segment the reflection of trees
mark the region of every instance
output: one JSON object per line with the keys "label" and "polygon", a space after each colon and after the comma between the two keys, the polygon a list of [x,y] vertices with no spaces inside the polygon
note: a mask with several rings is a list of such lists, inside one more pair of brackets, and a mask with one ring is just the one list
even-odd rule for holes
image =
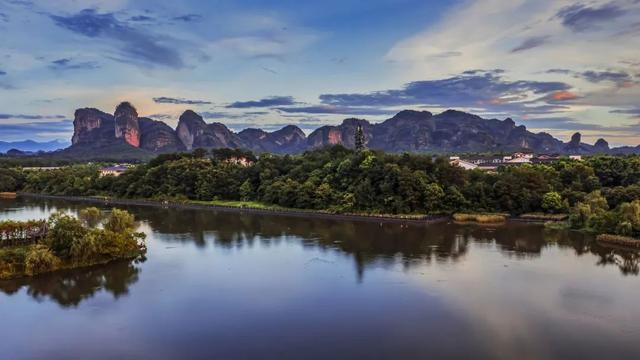
{"label": "reflection of trees", "polygon": [[636,251],[631,251],[627,249],[601,244],[595,244],[592,251],[600,257],[600,258],[597,264],[602,266],[613,265],[618,266],[622,274],[627,275],[638,275],[640,272],[640,254]]}
{"label": "reflection of trees", "polygon": [[[505,256],[518,259],[539,257],[546,246],[556,246],[573,249],[577,255],[593,254],[599,257],[598,265],[617,265],[624,274],[638,275],[638,252],[608,248],[596,243],[591,235],[571,231],[546,229],[542,226],[520,223],[497,226],[435,224],[427,226],[411,225],[405,228],[399,224],[381,224],[377,222],[362,222],[303,217],[289,217],[246,213],[200,210],[169,209],[156,207],[121,207],[125,208],[142,220],[147,221],[158,237],[166,241],[194,242],[203,247],[212,242],[215,246],[229,248],[251,247],[258,242],[263,246],[270,246],[286,240],[286,236],[295,236],[305,239],[303,245],[337,250],[352,255],[358,275],[362,276],[366,267],[377,266],[387,268],[400,264],[406,269],[418,264],[437,262],[459,261],[467,254],[470,242],[497,246],[498,250]],[[32,205],[48,207],[58,205],[76,210],[85,206],[81,203],[62,202],[47,200],[45,205],[41,200],[35,199]]]}
{"label": "reflection of trees", "polygon": [[130,261],[118,261],[106,265],[70,270],[65,270],[41,275],[31,278],[26,278],[4,281],[0,281],[0,291],[10,295],[15,293],[24,287],[30,296],[39,301],[49,298],[64,307],[73,307],[78,305],[84,300],[91,298],[101,290],[111,293],[116,299],[127,294],[130,286],[138,280],[140,270]]}

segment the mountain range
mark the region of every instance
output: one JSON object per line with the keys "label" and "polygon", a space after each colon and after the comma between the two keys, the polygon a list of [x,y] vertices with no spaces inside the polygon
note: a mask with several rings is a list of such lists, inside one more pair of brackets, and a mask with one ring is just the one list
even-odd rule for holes
{"label": "mountain range", "polygon": [[0,141],[0,153],[6,153],[12,150],[17,150],[21,152],[32,153],[43,151],[46,152],[54,151],[68,147],[70,143],[65,141],[55,140],[44,142],[39,142],[32,140],[26,140],[22,141],[18,141],[10,142]]}
{"label": "mountain range", "polygon": [[437,115],[427,111],[405,110],[380,123],[371,123],[367,120],[350,118],[335,126],[328,125],[320,127],[307,135],[295,125],[288,125],[277,131],[269,132],[251,127],[235,133],[220,122],[206,123],[202,117],[192,110],[187,110],[181,115],[176,130],[160,121],[138,116],[136,108],[127,102],[122,102],[112,115],[93,108],[76,109],[74,120],[74,132],[71,146],[54,155],[82,159],[118,158],[122,160],[147,158],[162,153],[191,150],[197,148],[241,148],[259,152],[291,154],[330,145],[340,144],[353,149],[356,129],[362,127],[367,148],[392,152],[419,152],[442,153],[469,152],[528,151],[538,153],[574,154],[619,153],[640,153],[640,147],[610,148],[606,140],[600,139],[594,144],[582,143],[580,133],[574,134],[569,142],[564,142],[546,133],[534,133],[527,130],[525,126],[516,124],[512,119],[485,119],[469,113],[449,109]]}

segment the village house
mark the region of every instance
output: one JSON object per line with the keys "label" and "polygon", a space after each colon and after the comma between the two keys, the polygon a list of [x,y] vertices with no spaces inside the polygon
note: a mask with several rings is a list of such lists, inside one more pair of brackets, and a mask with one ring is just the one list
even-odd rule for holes
{"label": "village house", "polygon": [[237,157],[233,156],[235,157],[230,157],[225,160],[226,163],[243,166],[246,167],[253,165],[254,161],[246,157],[242,156]]}
{"label": "village house", "polygon": [[[449,158],[451,165],[455,165],[463,168],[467,170],[479,169],[485,171],[495,171],[498,167],[503,166],[526,164],[545,164],[558,161],[562,158],[557,155],[541,155],[535,156],[534,154],[526,153],[516,153],[506,156],[496,156],[492,157],[488,156],[478,157],[461,158],[460,156],[453,156]],[[569,155],[568,158],[575,161],[581,161],[582,157],[579,155]]]}
{"label": "village house", "polygon": [[123,173],[129,169],[129,167],[125,165],[118,165],[114,166],[106,167],[100,169],[100,177],[109,176],[115,176],[115,177],[119,176]]}

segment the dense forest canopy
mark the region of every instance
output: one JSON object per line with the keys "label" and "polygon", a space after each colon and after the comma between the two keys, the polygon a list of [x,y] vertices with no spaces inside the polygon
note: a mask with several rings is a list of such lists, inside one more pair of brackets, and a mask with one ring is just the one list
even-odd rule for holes
{"label": "dense forest canopy", "polygon": [[[353,151],[340,146],[334,146],[297,155],[282,155],[261,154],[258,158],[249,153],[238,150],[215,150],[211,152],[199,149],[189,153],[163,154],[145,164],[136,166],[118,177],[99,177],[99,165],[75,165],[51,171],[23,171],[18,168],[0,168],[0,191],[21,191],[63,195],[102,195],[115,197],[210,201],[215,200],[232,200],[253,201],[285,207],[324,210],[334,212],[354,212],[404,214],[433,214],[463,211],[523,213],[534,212],[567,212],[580,204],[594,204],[594,197],[601,197],[606,204],[597,208],[592,206],[592,212],[615,210],[640,198],[640,156],[596,156],[577,161],[568,159],[545,165],[521,165],[500,167],[497,172],[468,171],[450,164],[447,158],[413,154],[390,154],[371,150]],[[249,157],[253,162],[249,167],[227,161],[231,157]]]}

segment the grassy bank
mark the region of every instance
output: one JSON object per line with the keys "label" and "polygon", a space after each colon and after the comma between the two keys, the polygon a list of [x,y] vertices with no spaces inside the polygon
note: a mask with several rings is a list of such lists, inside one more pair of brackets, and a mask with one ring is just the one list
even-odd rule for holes
{"label": "grassy bank", "polygon": [[546,222],[556,222],[565,221],[569,218],[567,214],[557,214],[535,213],[527,213],[519,216],[518,215],[518,219],[527,221]]}
{"label": "grassy bank", "polygon": [[505,223],[509,215],[508,214],[494,213],[456,213],[452,216],[454,221],[464,223],[494,224]]}
{"label": "grassy bank", "polygon": [[597,241],[605,243],[623,246],[625,247],[640,248],[640,239],[629,237],[617,235],[606,234],[602,234],[597,236]]}
{"label": "grassy bank", "polygon": [[227,211],[284,216],[323,218],[341,220],[354,220],[388,222],[422,224],[429,224],[435,222],[450,220],[448,215],[437,214],[433,215],[425,214],[393,214],[341,212],[334,212],[323,210],[291,208],[251,201],[225,201],[215,200],[211,201],[144,199],[126,199],[101,196],[90,196],[86,197],[27,193],[18,193],[19,196],[28,197],[57,199],[97,203],[109,205],[123,205],[165,207],[184,209]]}

